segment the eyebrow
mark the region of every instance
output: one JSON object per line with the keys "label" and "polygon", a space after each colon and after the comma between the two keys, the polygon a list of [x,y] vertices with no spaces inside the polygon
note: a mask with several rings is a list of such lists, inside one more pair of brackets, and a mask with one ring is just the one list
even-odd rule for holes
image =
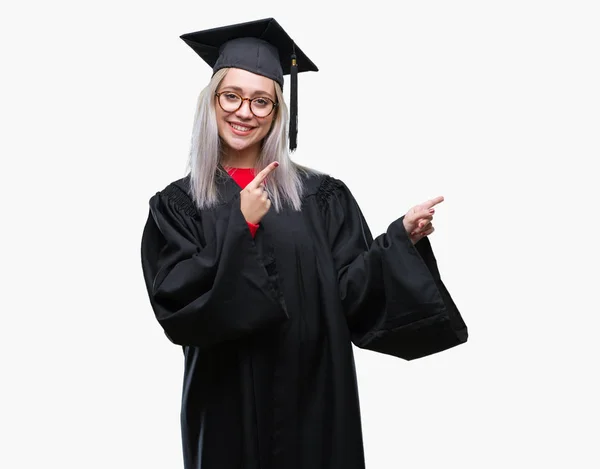
{"label": "eyebrow", "polygon": [[[252,97],[261,96],[265,96],[269,97],[274,100],[274,96],[272,94],[262,90],[257,90],[251,95]],[[238,92],[242,94],[243,94],[244,90],[240,87],[231,85],[223,86],[223,90],[228,89],[230,89]]]}

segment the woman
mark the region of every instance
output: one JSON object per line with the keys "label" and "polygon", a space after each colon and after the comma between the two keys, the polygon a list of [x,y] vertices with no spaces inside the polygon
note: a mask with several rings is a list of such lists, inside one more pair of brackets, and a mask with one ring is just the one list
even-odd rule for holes
{"label": "woman", "polygon": [[181,419],[185,468],[364,469],[360,416],[352,345],[412,360],[466,342],[468,331],[440,278],[427,236],[433,232],[432,217],[441,197],[421,204],[391,224],[386,233],[374,240],[350,191],[341,181],[291,162],[287,149],[287,109],[282,95],[283,73],[291,73],[294,87],[296,72],[315,68],[274,20],[270,19],[182,36],[213,67],[214,75],[200,96],[194,127],[189,176],[170,184],[150,199],[150,212],[142,240],[143,271],[155,316],[170,340],[184,348],[185,366]]}

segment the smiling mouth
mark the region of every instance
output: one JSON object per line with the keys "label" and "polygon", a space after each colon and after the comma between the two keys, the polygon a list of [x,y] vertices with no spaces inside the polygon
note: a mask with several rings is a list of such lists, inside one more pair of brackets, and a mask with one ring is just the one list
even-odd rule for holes
{"label": "smiling mouth", "polygon": [[238,131],[241,132],[248,132],[252,130],[253,128],[254,127],[245,126],[229,122],[229,124],[233,129]]}

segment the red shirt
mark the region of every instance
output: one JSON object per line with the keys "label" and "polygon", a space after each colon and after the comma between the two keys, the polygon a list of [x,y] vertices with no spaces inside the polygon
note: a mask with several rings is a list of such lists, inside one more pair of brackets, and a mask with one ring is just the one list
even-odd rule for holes
{"label": "red shirt", "polygon": [[[255,173],[253,168],[227,168],[227,172],[243,190],[255,177]],[[248,226],[253,237],[254,237],[259,225],[247,222]]]}

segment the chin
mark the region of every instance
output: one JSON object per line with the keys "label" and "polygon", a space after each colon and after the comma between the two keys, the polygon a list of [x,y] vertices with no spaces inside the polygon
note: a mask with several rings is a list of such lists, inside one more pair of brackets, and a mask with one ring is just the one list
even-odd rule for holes
{"label": "chin", "polygon": [[241,141],[234,139],[223,139],[223,144],[224,142],[225,146],[233,150],[238,151],[242,151],[247,149],[250,148],[256,144],[255,142],[247,142]]}

